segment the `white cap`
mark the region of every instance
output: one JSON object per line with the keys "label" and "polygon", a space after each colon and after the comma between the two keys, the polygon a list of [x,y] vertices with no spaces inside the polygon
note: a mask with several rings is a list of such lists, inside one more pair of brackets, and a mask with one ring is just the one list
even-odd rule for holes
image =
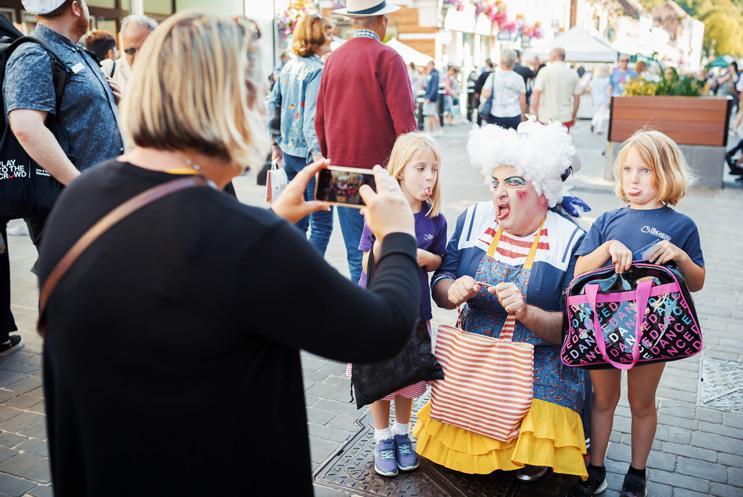
{"label": "white cap", "polygon": [[37,15],[44,15],[52,12],[64,4],[65,0],[22,0],[22,5],[27,12]]}
{"label": "white cap", "polygon": [[366,17],[383,15],[399,10],[399,6],[390,4],[385,0],[347,0],[346,4],[346,8],[334,10],[333,13],[350,17]]}

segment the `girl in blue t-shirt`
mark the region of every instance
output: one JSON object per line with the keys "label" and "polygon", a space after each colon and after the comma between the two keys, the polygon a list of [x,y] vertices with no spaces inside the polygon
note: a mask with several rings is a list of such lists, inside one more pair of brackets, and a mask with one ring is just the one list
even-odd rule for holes
{"label": "girl in blue t-shirt", "polygon": [[[447,223],[440,211],[441,201],[439,174],[441,155],[435,141],[427,135],[419,133],[410,133],[399,136],[392,150],[387,168],[390,175],[397,179],[414,213],[417,244],[417,258],[420,269],[421,297],[420,317],[430,329],[431,311],[431,299],[428,273],[437,270],[441,265],[446,249]],[[413,399],[423,394],[426,388],[425,381],[404,388],[372,403],[371,408],[375,429],[375,471],[384,476],[397,476],[398,470],[409,471],[418,468],[418,459],[408,434]],[[365,287],[367,262],[372,250],[378,257],[381,246],[374,238],[370,230],[365,226],[358,249],[364,252],[363,265],[364,271],[359,284]],[[389,426],[390,403],[394,399],[396,424],[391,430]]]}
{"label": "girl in blue t-shirt", "polygon": [[[602,214],[595,222],[576,253],[579,257],[575,269],[576,275],[604,266],[610,259],[618,274],[628,270],[633,260],[642,260],[657,264],[675,263],[685,276],[690,291],[698,291],[703,287],[705,276],[704,262],[697,228],[692,219],[670,208],[683,197],[690,182],[689,170],[680,150],[673,140],[659,131],[638,131],[625,142],[616,160],[616,194],[629,206]],[[628,395],[632,418],[632,460],[621,491],[621,497],[644,497],[646,493],[646,464],[656,431],[657,419],[655,393],[666,363],[652,363],[634,367],[628,371]],[[568,496],[583,497],[602,492],[606,487],[604,461],[612,428],[614,412],[620,396],[621,371],[616,369],[590,370],[594,393],[591,417],[591,440],[589,478],[570,489]]]}

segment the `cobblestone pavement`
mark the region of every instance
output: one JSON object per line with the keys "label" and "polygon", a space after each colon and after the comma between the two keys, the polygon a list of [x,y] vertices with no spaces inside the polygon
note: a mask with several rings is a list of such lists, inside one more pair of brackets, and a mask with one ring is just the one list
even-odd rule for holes
{"label": "cobblestone pavement", "polygon": [[[683,200],[678,210],[692,215],[700,229],[708,274],[705,288],[695,296],[705,336],[704,352],[695,358],[669,363],[658,393],[659,425],[649,464],[649,494],[656,497],[743,496],[743,292],[743,239],[738,232],[743,206],[741,186],[730,179],[724,190],[695,190]],[[40,340],[34,331],[36,283],[29,270],[37,255],[26,236],[11,236],[9,242],[13,283],[13,309],[26,345],[24,349],[0,360],[0,496],[52,496],[49,479],[40,365]],[[350,454],[354,444],[368,444],[363,438],[368,431],[368,417],[349,403],[349,383],[343,374],[346,366],[303,353],[303,365],[313,470],[317,471],[317,496],[349,495],[338,488],[327,485],[327,470],[340,458],[335,455]],[[500,485],[490,480],[509,476],[474,478],[444,473],[428,464],[393,487],[372,473],[369,452],[353,461],[353,471],[345,469],[348,478],[367,482],[364,490],[354,490],[353,495],[557,495],[561,484],[552,477],[536,486]],[[467,127],[449,128],[439,140],[444,154],[442,177],[445,213],[452,226],[458,214],[473,201],[489,198],[478,172],[469,166],[464,149]],[[574,192],[594,206],[586,223],[605,210],[621,206],[611,192],[611,185],[602,179],[604,160],[601,153],[605,138],[589,134],[587,122],[579,122],[573,133],[584,168],[576,177]],[[617,411],[607,465],[609,485],[608,497],[616,497],[630,458],[630,412],[624,396]],[[263,191],[252,175],[236,180],[239,197],[246,202],[262,206]],[[335,229],[328,252],[328,261],[347,275],[341,230]],[[434,326],[454,319],[450,311],[434,310]],[[481,488],[465,492],[467,485]]]}

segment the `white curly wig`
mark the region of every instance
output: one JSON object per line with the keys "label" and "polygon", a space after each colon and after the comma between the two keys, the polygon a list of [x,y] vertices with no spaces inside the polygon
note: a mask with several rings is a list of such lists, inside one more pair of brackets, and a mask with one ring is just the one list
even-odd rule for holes
{"label": "white curly wig", "polygon": [[550,207],[554,207],[562,199],[564,178],[577,171],[580,165],[570,135],[562,124],[555,122],[544,125],[531,118],[518,126],[518,130],[505,129],[492,124],[472,131],[468,140],[467,149],[472,166],[480,168],[486,182],[489,186],[493,169],[499,166],[512,166],[531,180],[538,194],[544,194]]}

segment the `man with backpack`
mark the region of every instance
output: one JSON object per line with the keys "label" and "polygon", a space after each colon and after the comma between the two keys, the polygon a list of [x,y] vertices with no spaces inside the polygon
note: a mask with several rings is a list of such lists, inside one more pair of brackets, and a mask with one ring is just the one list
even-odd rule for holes
{"label": "man with backpack", "polygon": [[[26,40],[19,44],[4,44],[0,58],[4,65],[2,92],[5,115],[0,162],[7,169],[6,174],[0,174],[0,190],[5,198],[0,201],[0,234],[7,243],[6,224],[11,219],[20,217],[26,220],[34,244],[38,247],[46,218],[60,190],[87,168],[123,153],[123,145],[116,107],[120,89],[105,78],[96,61],[77,43],[89,28],[89,12],[85,0],[23,0],[24,9],[37,16],[37,26],[30,35],[35,40]],[[10,308],[10,280],[9,261],[7,250],[0,257],[0,357],[20,347],[21,338],[17,335],[10,337],[9,332],[17,330]],[[21,35],[8,23],[0,23],[6,42]],[[35,183],[20,195],[19,190],[27,186],[31,177]]]}

